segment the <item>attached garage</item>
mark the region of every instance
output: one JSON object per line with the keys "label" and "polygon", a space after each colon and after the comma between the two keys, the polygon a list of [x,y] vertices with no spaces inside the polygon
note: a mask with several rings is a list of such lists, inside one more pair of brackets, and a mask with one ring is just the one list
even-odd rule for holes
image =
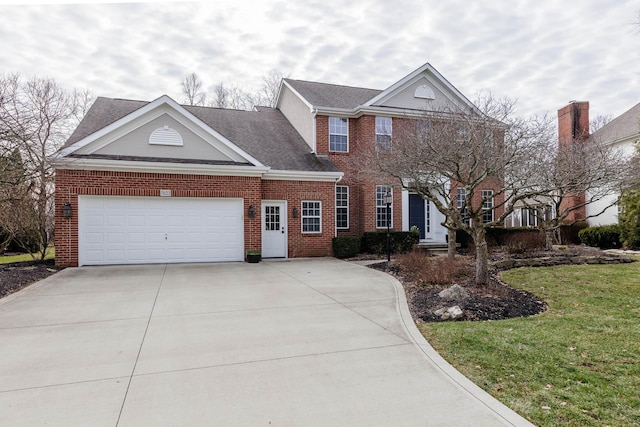
{"label": "attached garage", "polygon": [[242,261],[244,257],[243,199],[148,197],[82,196],[78,200],[79,265],[137,264],[154,263]]}

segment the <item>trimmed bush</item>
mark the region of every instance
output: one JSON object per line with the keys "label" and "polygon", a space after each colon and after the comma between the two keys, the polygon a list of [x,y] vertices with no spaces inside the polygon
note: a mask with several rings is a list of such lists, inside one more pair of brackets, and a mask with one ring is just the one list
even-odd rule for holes
{"label": "trimmed bush", "polygon": [[442,284],[449,284],[462,281],[466,281],[466,279],[473,276],[473,268],[468,258],[458,256],[454,258],[442,257],[436,257],[429,255],[428,251],[417,251],[413,251],[399,255],[396,260],[401,264],[403,272],[406,272],[411,279],[421,283]]}
{"label": "trimmed bush", "polygon": [[560,233],[562,244],[580,244],[581,242],[579,235],[580,230],[584,229],[588,227],[588,223],[585,221],[579,221],[575,223],[570,225],[560,225]]}
{"label": "trimmed bush", "polygon": [[621,240],[626,249],[640,249],[640,190],[636,189],[637,190],[625,190],[620,200],[620,204],[622,211],[619,217],[620,230],[621,234]]}
{"label": "trimmed bush", "polygon": [[[513,248],[515,252],[523,251],[531,249],[545,248],[545,238],[543,233],[537,228],[523,227],[514,227],[508,228],[494,227],[486,229],[486,237],[487,243],[490,247],[501,246],[505,246],[509,248]],[[461,244],[461,248],[473,248],[473,243],[472,237],[466,232],[462,230],[457,230],[456,235],[456,241]]]}
{"label": "trimmed bush", "polygon": [[341,259],[353,257],[360,253],[360,248],[361,238],[357,236],[337,236],[332,239],[332,247],[334,256]]}
{"label": "trimmed bush", "polygon": [[[395,231],[390,231],[390,248],[392,253],[400,253],[407,252],[413,249],[414,245],[418,243],[419,239],[419,235],[411,232]],[[382,231],[378,232],[367,232],[362,235],[361,248],[362,252],[373,254],[382,254],[386,253],[386,231]]]}
{"label": "trimmed bush", "polygon": [[504,228],[494,227],[486,230],[488,245],[495,246],[508,246],[518,242],[526,249],[543,248],[545,241],[544,236],[539,229],[528,227],[516,227]]}
{"label": "trimmed bush", "polygon": [[579,231],[578,235],[582,243],[588,246],[597,247],[603,249],[618,248],[621,246],[620,239],[620,227],[617,225],[608,225],[606,226],[587,227]]}

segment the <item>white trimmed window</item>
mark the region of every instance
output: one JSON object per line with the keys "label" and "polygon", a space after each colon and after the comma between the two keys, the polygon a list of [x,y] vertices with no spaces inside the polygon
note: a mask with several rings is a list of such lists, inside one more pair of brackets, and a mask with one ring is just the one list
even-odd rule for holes
{"label": "white trimmed window", "polygon": [[329,150],[333,152],[348,152],[348,119],[337,117],[329,117]]}
{"label": "white trimmed window", "polygon": [[389,217],[387,217],[387,207],[384,201],[384,197],[388,191],[392,191],[392,187],[383,185],[377,185],[376,188],[376,228],[387,228],[387,219],[389,222],[389,227],[393,227],[393,204],[390,205],[389,213]]}
{"label": "white trimmed window", "polygon": [[382,117],[376,116],[376,146],[379,151],[388,151],[391,149],[392,129],[392,119],[389,117]]}
{"label": "white trimmed window", "polygon": [[551,219],[551,207],[547,205],[547,206],[528,207],[522,208],[520,212],[521,220],[521,226],[526,227],[536,227],[542,222]]}
{"label": "white trimmed window", "polygon": [[486,224],[492,222],[494,219],[494,194],[493,190],[482,190],[481,195],[482,193],[482,223]]}
{"label": "white trimmed window", "polygon": [[523,227],[536,227],[538,224],[538,212],[536,208],[528,207],[530,208],[521,208],[521,222]]}
{"label": "white trimmed window", "polygon": [[349,229],[349,186],[336,186],[336,227],[339,229]]}
{"label": "white trimmed window", "polygon": [[462,210],[466,200],[467,195],[466,188],[457,188],[456,205],[458,210],[461,211],[462,216],[463,220],[468,224],[466,225],[470,225],[471,221],[470,218],[467,218],[467,209],[465,206],[463,212]]}
{"label": "white trimmed window", "polygon": [[321,201],[302,201],[302,233],[321,233]]}
{"label": "white trimmed window", "polygon": [[466,189],[464,188],[458,188],[457,191],[457,208],[458,210],[462,209],[466,199]]}

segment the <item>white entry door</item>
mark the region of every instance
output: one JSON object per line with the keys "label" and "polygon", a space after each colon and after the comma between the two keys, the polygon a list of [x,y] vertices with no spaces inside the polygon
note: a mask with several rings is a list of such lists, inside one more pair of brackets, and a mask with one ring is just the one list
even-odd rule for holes
{"label": "white entry door", "polygon": [[287,246],[286,201],[262,201],[262,258],[275,258],[287,256]]}

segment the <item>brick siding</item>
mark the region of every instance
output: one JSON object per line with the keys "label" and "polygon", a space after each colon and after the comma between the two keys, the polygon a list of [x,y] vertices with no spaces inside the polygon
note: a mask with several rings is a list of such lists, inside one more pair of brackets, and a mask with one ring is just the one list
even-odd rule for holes
{"label": "brick siding", "polygon": [[[331,240],[335,233],[335,209],[334,184],[330,182],[266,181],[258,177],[237,177],[181,174],[71,170],[59,169],[56,173],[55,220],[55,228],[56,264],[62,266],[78,266],[78,195],[155,197],[160,196],[160,190],[169,189],[174,197],[243,198],[245,210],[252,204],[256,210],[256,218],[249,218],[245,211],[244,219],[245,239],[244,245],[245,250],[261,250],[261,201],[264,199],[288,201],[288,244],[290,257],[323,256],[331,255]],[[322,204],[322,234],[301,234],[301,218],[292,218],[291,207],[296,206],[301,209],[301,200],[320,200]],[[69,203],[74,213],[71,219],[62,218],[62,208],[65,203]]]}

